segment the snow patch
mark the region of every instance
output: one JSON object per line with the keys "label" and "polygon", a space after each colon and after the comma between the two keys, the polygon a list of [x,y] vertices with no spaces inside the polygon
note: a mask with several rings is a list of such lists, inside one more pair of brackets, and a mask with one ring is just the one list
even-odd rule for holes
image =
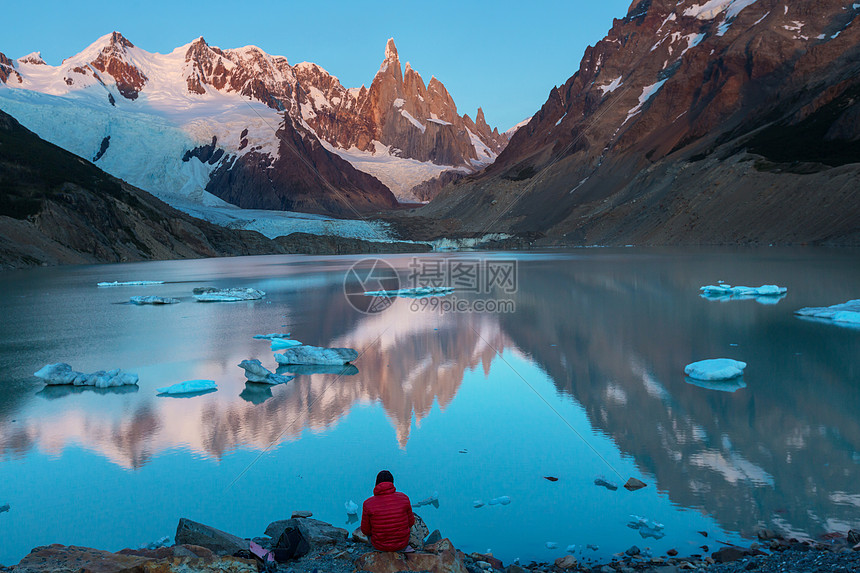
{"label": "snow patch", "polygon": [[619,87],[622,85],[622,76],[619,75],[618,77],[612,80],[609,84],[597,87],[601,90],[603,97],[608,93],[612,93]]}
{"label": "snow patch", "polygon": [[408,112],[404,109],[400,109],[400,114],[404,117],[414,126],[420,130],[422,134],[426,131],[426,127]]}
{"label": "snow patch", "polygon": [[640,112],[645,103],[649,101],[660,89],[667,79],[663,79],[653,84],[644,87],[642,93],[639,97],[639,101],[638,105],[628,111],[628,115],[621,125],[624,125],[632,117]]}

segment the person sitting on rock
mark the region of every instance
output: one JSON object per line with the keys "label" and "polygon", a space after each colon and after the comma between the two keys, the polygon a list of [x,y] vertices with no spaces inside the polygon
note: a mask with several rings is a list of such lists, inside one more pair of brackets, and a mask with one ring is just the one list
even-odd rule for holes
{"label": "person sitting on rock", "polygon": [[409,549],[410,531],[415,522],[410,500],[404,493],[396,491],[392,474],[386,470],[381,470],[377,476],[373,496],[364,501],[362,511],[361,530],[368,538],[374,548],[380,551],[401,551]]}

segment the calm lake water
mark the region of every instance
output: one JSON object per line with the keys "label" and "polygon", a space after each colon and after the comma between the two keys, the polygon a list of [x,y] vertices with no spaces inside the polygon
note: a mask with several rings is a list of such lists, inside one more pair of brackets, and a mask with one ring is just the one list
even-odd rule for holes
{"label": "calm lake water", "polygon": [[[368,497],[379,469],[391,469],[397,486],[416,502],[438,492],[438,503],[415,511],[466,552],[491,550],[505,561],[551,560],[573,543],[584,557],[604,559],[635,544],[658,555],[673,547],[684,555],[701,552],[699,545],[741,541],[762,526],[810,536],[860,525],[860,330],[797,318],[792,311],[805,306],[825,306],[860,298],[860,251],[815,249],[715,250],[630,248],[528,253],[466,253],[384,257],[402,275],[479,265],[481,271],[516,263],[515,290],[497,283],[491,296],[514,303],[514,312],[443,312],[404,297],[373,315],[357,311],[344,293],[344,278],[359,257],[274,256],[39,269],[0,273],[0,505],[10,503],[11,511],[0,514],[0,563],[14,564],[34,546],[57,542],[116,550],[172,535],[181,516],[249,537],[262,534],[266,524],[300,510],[352,530],[343,503]],[[291,383],[267,388],[246,384],[239,361],[254,358],[275,369],[268,343],[252,336],[285,331],[306,344],[356,348],[356,372],[299,374]],[[121,368],[140,374],[139,387],[110,392],[47,387],[31,373],[53,362],[67,362],[80,371]],[[684,380],[685,364],[718,356],[746,361],[745,386],[732,391],[695,386]],[[699,287],[720,281],[738,285],[779,284],[789,290],[775,305],[752,300],[710,301],[699,297]],[[252,286],[268,293],[262,301],[198,304],[190,295],[194,286]],[[219,391],[186,399],[155,396],[157,387],[200,378],[216,380]],[[633,514],[665,524],[663,539],[646,539],[627,525]],[[175,296],[182,303],[158,308],[124,304],[131,295]],[[649,484],[642,491],[609,490],[593,484],[598,475],[621,486],[632,475]],[[157,286],[97,288],[97,281],[164,280]],[[489,295],[457,291],[454,297],[470,303]],[[509,505],[472,505],[509,495]]]}

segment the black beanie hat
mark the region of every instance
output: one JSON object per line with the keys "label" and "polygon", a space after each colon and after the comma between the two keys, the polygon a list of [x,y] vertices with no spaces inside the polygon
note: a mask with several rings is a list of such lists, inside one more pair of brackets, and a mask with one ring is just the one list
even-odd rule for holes
{"label": "black beanie hat", "polygon": [[394,480],[392,475],[390,471],[386,470],[381,470],[378,474],[376,478],[376,486],[383,482],[390,482],[393,484]]}

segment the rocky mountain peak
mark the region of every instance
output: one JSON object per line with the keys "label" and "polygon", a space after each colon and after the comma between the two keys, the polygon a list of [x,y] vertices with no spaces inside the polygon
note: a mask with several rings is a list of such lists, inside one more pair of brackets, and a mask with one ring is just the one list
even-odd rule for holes
{"label": "rocky mountain peak", "polygon": [[21,77],[14,68],[14,62],[1,52],[0,53],[0,82],[5,83],[11,75],[15,75],[17,77],[19,84],[22,80]]}
{"label": "rocky mountain peak", "polygon": [[385,54],[385,61],[397,61],[399,64],[399,59],[397,49],[393,38],[389,38],[386,45]]}
{"label": "rocky mountain peak", "polygon": [[46,63],[42,57],[40,52],[36,51],[26,55],[18,59],[19,62],[24,63],[38,65],[46,65]]}
{"label": "rocky mountain peak", "polygon": [[120,33],[116,31],[113,31],[110,37],[110,45],[125,48],[132,48],[135,46],[131,42]]}
{"label": "rocky mountain peak", "polygon": [[122,96],[130,100],[135,100],[148,79],[135,65],[129,62],[128,49],[134,48],[133,44],[118,32],[114,31],[110,36],[105,38],[106,42],[95,57],[89,64],[98,71],[112,76],[115,80],[117,89]]}

